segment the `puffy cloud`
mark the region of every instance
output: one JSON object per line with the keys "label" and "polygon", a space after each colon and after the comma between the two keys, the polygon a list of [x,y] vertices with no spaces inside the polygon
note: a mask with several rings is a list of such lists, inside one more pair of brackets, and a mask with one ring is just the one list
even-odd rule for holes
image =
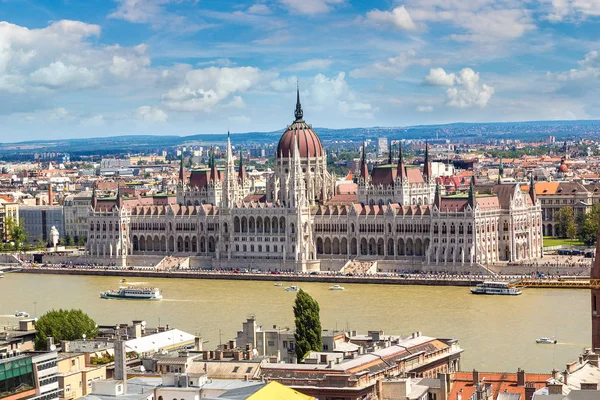
{"label": "puffy cloud", "polygon": [[600,3],[596,0],[543,0],[543,3],[546,3],[547,16],[546,17],[549,21],[558,22],[565,20],[582,20],[588,17],[595,17],[600,16]]}
{"label": "puffy cloud", "polygon": [[271,9],[270,11],[269,7],[264,4],[255,4],[251,6],[250,6],[247,11],[252,14],[261,14],[265,15],[267,14],[271,14]]}
{"label": "puffy cloud", "polygon": [[591,51],[585,55],[583,60],[578,61],[579,67],[571,69],[567,72],[564,72],[557,75],[558,81],[581,80],[588,81],[600,78],[600,53],[597,51]]}
{"label": "puffy cloud", "polygon": [[287,68],[290,71],[298,71],[317,70],[328,69],[334,61],[330,59],[312,59],[306,61],[300,62],[292,65]]}
{"label": "puffy cloud", "polygon": [[85,67],[79,67],[72,65],[65,65],[62,61],[58,61],[39,69],[30,74],[31,82],[51,88],[69,87],[74,88],[86,88],[98,85],[98,78],[95,72]]}
{"label": "puffy cloud", "polygon": [[105,121],[105,117],[101,114],[97,114],[90,117],[85,118],[80,121],[81,125],[93,127],[96,126],[100,126],[104,125]]}
{"label": "puffy cloud", "polygon": [[166,0],[118,0],[119,4],[116,10],[108,16],[111,18],[120,19],[135,23],[146,23],[152,21],[163,12],[161,5],[167,2]]}
{"label": "puffy cloud", "polygon": [[347,117],[353,117],[371,119],[377,110],[368,103],[358,100],[356,95],[352,92],[345,78],[345,73],[341,72],[330,78],[322,74],[317,74],[313,79],[310,89],[310,100],[315,103],[316,107],[322,110],[335,109]]}
{"label": "puffy cloud", "polygon": [[67,109],[63,107],[58,107],[56,108],[50,112],[49,119],[52,120],[56,121],[61,120],[65,120],[69,118],[70,117],[69,113]]}
{"label": "puffy cloud", "polygon": [[454,73],[446,73],[444,69],[440,68],[434,68],[429,70],[429,74],[425,78],[424,83],[428,85],[437,86],[453,86],[455,82],[456,76]]}
{"label": "puffy cloud", "polygon": [[276,74],[251,67],[223,68],[211,67],[204,69],[198,69],[187,72],[184,83],[178,87],[167,92],[163,97],[162,101],[164,106],[172,110],[193,112],[198,111],[210,111],[225,100],[231,95],[244,92],[264,82],[275,78]]}
{"label": "puffy cloud", "polygon": [[407,9],[403,6],[399,6],[390,11],[383,11],[376,9],[367,12],[366,17],[366,21],[381,25],[390,25],[403,30],[415,30],[416,26]]}
{"label": "puffy cloud", "polygon": [[303,14],[311,15],[327,13],[332,10],[332,6],[344,3],[346,0],[278,0],[285,5],[293,11]]}
{"label": "puffy cloud", "polygon": [[479,83],[479,73],[474,72],[471,68],[463,68],[455,79],[455,86],[448,89],[446,93],[447,97],[447,105],[460,108],[467,108],[476,106],[482,108],[486,107],[488,103],[495,91],[494,87]]}
{"label": "puffy cloud", "polygon": [[417,65],[425,66],[430,64],[432,60],[425,58],[416,58],[416,53],[413,49],[406,52],[402,53],[395,57],[389,58],[385,61],[375,63],[369,66],[357,69],[350,72],[351,77],[358,78],[380,77],[387,76],[398,77],[408,66]]}
{"label": "puffy cloud", "polygon": [[421,105],[423,106],[418,106],[417,109],[418,112],[432,112],[434,108],[430,105],[426,106]]}
{"label": "puffy cloud", "polygon": [[136,109],[136,117],[141,120],[149,122],[166,122],[169,116],[161,109],[157,107],[146,106],[142,106]]}

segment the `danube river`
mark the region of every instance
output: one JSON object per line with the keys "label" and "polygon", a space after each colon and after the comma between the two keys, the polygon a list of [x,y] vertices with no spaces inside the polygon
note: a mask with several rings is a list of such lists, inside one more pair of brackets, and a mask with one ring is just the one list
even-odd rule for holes
{"label": "danube river", "polygon": [[[565,363],[576,358],[590,342],[590,296],[588,290],[551,289],[525,289],[522,296],[473,296],[466,287],[345,284],[345,291],[328,291],[330,284],[302,282],[301,287],[319,301],[323,328],[356,330],[364,333],[368,330],[383,330],[387,333],[406,335],[419,330],[424,335],[458,339],[464,350],[461,369],[468,370],[516,372],[518,366],[530,372],[550,372],[553,367],[564,369]],[[268,282],[183,279],[129,278],[137,284],[160,287],[165,298],[161,301],[147,302],[102,300],[98,292],[119,287],[119,277],[51,275],[8,273],[0,282],[0,325],[15,323],[14,312],[23,310],[38,316],[53,308],[81,308],[100,324],[128,323],[135,319],[144,319],[151,326],[166,324],[203,337],[208,348],[214,348],[219,342],[234,338],[242,323],[250,315],[255,315],[257,322],[265,327],[276,325],[280,327],[293,326],[293,302],[296,294]],[[542,336],[554,337],[560,342],[556,345],[536,345],[535,339]]]}

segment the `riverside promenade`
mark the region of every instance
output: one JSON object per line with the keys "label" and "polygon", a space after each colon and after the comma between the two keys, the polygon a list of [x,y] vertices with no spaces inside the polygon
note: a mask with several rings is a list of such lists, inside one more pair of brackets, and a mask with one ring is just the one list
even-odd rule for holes
{"label": "riverside promenade", "polygon": [[513,275],[499,275],[491,276],[442,273],[413,273],[393,274],[383,273],[363,275],[346,275],[331,273],[322,273],[302,274],[287,272],[247,272],[235,270],[204,270],[182,269],[169,271],[130,267],[126,268],[108,267],[68,266],[35,266],[23,265],[18,267],[14,266],[4,270],[10,272],[37,274],[83,275],[100,276],[114,276],[124,278],[133,278],[137,277],[154,278],[201,279],[208,280],[212,279],[229,280],[265,281],[294,283],[299,282],[317,282],[335,284],[376,284],[399,285],[450,286],[458,286],[465,287],[474,286],[486,280],[503,281],[513,283],[517,286],[532,288],[552,288],[589,289],[589,276],[549,276]]}

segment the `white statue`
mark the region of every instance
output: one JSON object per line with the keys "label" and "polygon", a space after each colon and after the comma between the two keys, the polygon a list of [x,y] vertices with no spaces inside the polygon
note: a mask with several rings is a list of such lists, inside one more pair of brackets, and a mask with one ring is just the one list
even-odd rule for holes
{"label": "white statue", "polygon": [[52,246],[55,250],[57,247],[57,246],[59,239],[59,233],[55,226],[52,226],[50,233],[50,235]]}

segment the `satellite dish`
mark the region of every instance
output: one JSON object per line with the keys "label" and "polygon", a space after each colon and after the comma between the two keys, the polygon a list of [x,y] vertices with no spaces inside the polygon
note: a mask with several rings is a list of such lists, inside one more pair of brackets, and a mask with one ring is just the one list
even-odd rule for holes
{"label": "satellite dish", "polygon": [[55,351],[57,349],[56,344],[55,346],[54,344],[50,346],[50,351]]}

